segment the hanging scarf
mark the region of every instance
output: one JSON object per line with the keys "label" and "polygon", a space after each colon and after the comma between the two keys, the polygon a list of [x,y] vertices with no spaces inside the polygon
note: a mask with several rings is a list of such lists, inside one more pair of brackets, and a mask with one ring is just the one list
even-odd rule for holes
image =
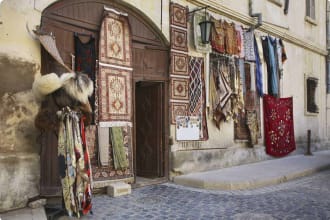
{"label": "hanging scarf", "polygon": [[113,151],[113,156],[114,166],[115,170],[128,168],[129,165],[128,160],[126,156],[124,144],[124,141],[121,127],[110,127],[110,134],[112,147]]}
{"label": "hanging scarf", "polygon": [[260,97],[264,96],[263,95],[263,84],[262,69],[262,65],[260,59],[258,45],[255,37],[254,40],[254,49],[256,61],[256,77],[257,91]]}
{"label": "hanging scarf", "polygon": [[60,120],[58,143],[58,154],[59,168],[62,186],[64,204],[69,216],[77,215],[75,216],[80,217],[80,210],[86,215],[91,209],[91,186],[90,163],[85,138],[80,135],[82,135],[79,124],[79,114],[68,107],[66,107],[59,111],[58,113]]}

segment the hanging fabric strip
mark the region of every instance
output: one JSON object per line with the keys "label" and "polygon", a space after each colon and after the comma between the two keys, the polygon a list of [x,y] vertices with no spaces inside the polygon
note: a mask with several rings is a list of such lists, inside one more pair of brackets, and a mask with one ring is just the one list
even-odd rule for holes
{"label": "hanging fabric strip", "polygon": [[189,115],[193,116],[197,116],[200,118],[201,128],[200,139],[205,140],[209,139],[208,138],[205,105],[205,86],[204,77],[203,58],[194,57],[190,57],[189,66],[190,83],[189,88],[189,99],[190,97],[189,106]]}
{"label": "hanging fabric strip", "polygon": [[81,137],[85,134],[81,132],[79,124],[79,116],[77,112],[73,111],[68,107],[58,112],[60,120],[60,124],[58,142],[58,157],[63,194],[64,204],[69,216],[77,215],[79,218],[80,214],[80,210],[87,214],[91,207],[91,187],[90,164],[88,151],[85,140],[85,137]]}
{"label": "hanging fabric strip", "polygon": [[254,43],[254,31],[245,31],[243,34],[244,48],[245,56],[245,60],[250,61],[255,61]]}
{"label": "hanging fabric strip", "polygon": [[262,65],[260,60],[258,44],[256,38],[254,38],[254,42],[255,48],[254,46],[256,62],[255,64],[256,66],[256,81],[257,91],[260,97],[264,96],[263,95],[263,84],[262,69]]}
{"label": "hanging fabric strip", "polygon": [[[94,88],[95,86],[95,79],[96,79],[95,75],[96,57],[95,42],[95,38],[92,37],[86,42],[85,43],[81,41],[78,34],[74,34],[75,54],[75,71],[84,73],[88,75],[89,77],[93,82]],[[95,112],[95,91],[97,90],[94,90],[92,95],[89,99],[90,106],[92,107],[92,112]],[[92,124],[96,123],[95,122],[95,118],[93,113],[92,118]]]}
{"label": "hanging fabric strip", "polygon": [[113,154],[114,168],[117,170],[121,169],[122,170],[126,168],[128,168],[129,164],[128,159],[125,152],[124,145],[122,129],[121,127],[111,127],[110,130],[111,144],[113,152]]}

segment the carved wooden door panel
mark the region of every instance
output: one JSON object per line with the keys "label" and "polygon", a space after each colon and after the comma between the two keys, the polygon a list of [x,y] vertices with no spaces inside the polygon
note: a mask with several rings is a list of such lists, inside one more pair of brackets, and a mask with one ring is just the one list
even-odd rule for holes
{"label": "carved wooden door panel", "polygon": [[163,142],[162,134],[163,132],[162,120],[163,110],[162,106],[163,104],[163,84],[159,82],[152,82],[138,82],[136,85],[136,158],[136,168],[137,176],[152,177],[159,177],[163,176]]}

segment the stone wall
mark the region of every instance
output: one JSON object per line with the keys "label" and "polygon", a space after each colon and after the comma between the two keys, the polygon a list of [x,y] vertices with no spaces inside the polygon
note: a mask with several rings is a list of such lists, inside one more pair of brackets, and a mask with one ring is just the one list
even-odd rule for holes
{"label": "stone wall", "polygon": [[38,133],[34,126],[34,117],[38,110],[38,106],[33,97],[31,90],[34,75],[38,68],[37,65],[25,60],[11,57],[4,55],[0,55],[0,71],[1,75],[0,98],[1,96],[0,105],[0,132],[2,135],[0,141],[0,199],[0,212],[3,211],[18,208],[25,207],[29,198],[39,195],[39,177],[40,173],[39,162],[39,148],[36,142]]}

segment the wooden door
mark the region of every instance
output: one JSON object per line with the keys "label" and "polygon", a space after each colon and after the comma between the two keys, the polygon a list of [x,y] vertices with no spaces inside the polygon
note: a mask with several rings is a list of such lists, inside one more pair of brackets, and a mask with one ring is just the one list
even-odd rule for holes
{"label": "wooden door", "polygon": [[163,106],[164,102],[163,95],[164,85],[160,82],[138,82],[135,87],[136,87],[135,93],[136,99],[135,101],[136,105],[135,113],[136,111],[136,175],[146,177],[160,177],[164,176],[164,157],[163,152],[164,148],[163,143],[163,113],[164,109]]}

